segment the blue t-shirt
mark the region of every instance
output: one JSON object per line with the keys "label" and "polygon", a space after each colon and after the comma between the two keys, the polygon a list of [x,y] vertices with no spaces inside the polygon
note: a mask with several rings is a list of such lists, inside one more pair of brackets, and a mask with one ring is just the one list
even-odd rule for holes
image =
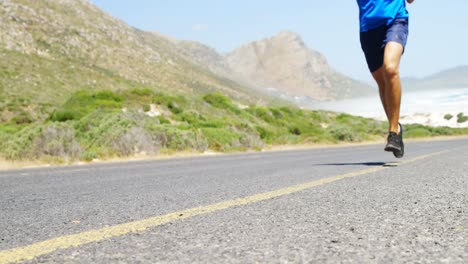
{"label": "blue t-shirt", "polygon": [[392,23],[395,19],[402,18],[408,18],[409,16],[408,12],[406,9],[406,4],[405,0],[357,0],[360,10],[360,31],[365,32],[379,27],[384,25],[388,25]]}

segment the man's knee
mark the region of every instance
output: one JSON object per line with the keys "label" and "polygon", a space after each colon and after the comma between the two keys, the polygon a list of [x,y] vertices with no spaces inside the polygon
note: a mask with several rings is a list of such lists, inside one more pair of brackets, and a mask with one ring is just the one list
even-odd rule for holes
{"label": "man's knee", "polygon": [[391,78],[396,77],[399,75],[399,65],[401,57],[403,53],[403,47],[400,43],[394,42],[388,42],[385,48],[384,61],[383,69],[384,67],[384,74],[387,78]]}
{"label": "man's knee", "polygon": [[387,78],[391,78],[399,76],[399,65],[396,63],[390,63],[392,62],[384,64],[384,73]]}

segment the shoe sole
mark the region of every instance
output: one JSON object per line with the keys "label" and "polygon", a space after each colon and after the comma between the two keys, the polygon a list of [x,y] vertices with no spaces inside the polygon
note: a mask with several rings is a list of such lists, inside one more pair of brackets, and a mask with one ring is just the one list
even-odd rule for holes
{"label": "shoe sole", "polygon": [[402,149],[394,145],[390,144],[388,144],[385,148],[384,150],[388,152],[398,152],[396,151],[400,152],[401,150]]}
{"label": "shoe sole", "polygon": [[404,152],[400,151],[394,151],[393,153],[396,158],[403,158],[404,154]]}

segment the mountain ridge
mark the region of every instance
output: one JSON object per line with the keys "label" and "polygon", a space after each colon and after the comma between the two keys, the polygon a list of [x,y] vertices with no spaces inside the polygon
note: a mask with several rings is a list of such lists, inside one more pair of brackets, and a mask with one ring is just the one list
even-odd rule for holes
{"label": "mountain ridge", "polygon": [[287,30],[283,30],[276,35],[246,44],[226,54],[226,58],[230,67],[237,73],[242,76],[253,81],[254,84],[265,87],[276,89],[289,94],[309,97],[318,100],[328,100],[341,99],[369,94],[372,89],[368,85],[345,76],[344,74],[338,72],[329,65],[325,56],[317,51],[309,48],[305,43],[299,34]]}
{"label": "mountain ridge", "polygon": [[428,90],[447,89],[468,88],[468,65],[462,65],[443,70],[438,72],[421,78],[409,77],[402,78],[402,82],[405,89],[412,90]]}

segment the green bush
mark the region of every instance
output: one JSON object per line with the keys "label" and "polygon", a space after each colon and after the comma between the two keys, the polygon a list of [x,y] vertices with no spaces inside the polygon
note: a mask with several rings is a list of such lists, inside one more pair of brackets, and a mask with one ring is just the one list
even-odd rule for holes
{"label": "green bush", "polygon": [[1,150],[4,157],[10,160],[24,160],[32,158],[33,146],[34,141],[42,132],[43,125],[39,124],[33,125],[28,126],[24,127],[12,135],[9,136],[6,142],[3,142],[3,146]]}
{"label": "green bush", "polygon": [[154,138],[158,138],[161,143],[161,146],[165,149],[180,151],[184,150],[191,149],[199,151],[204,151],[207,147],[207,143],[205,139],[200,131],[191,129],[183,130],[173,126],[169,125],[159,125],[152,123],[148,123],[150,124],[146,124],[145,129],[149,131]]}
{"label": "green bush", "polygon": [[169,102],[167,106],[173,114],[179,114],[183,112],[182,108],[180,108],[180,106],[174,101],[170,101],[172,102]]}
{"label": "green bush", "polygon": [[131,89],[130,92],[131,94],[139,96],[153,96],[155,94],[153,90],[149,88],[133,88],[135,89]]}
{"label": "green bush", "polygon": [[205,138],[207,139],[209,148],[215,151],[226,151],[240,147],[240,143],[239,141],[241,137],[238,133],[231,131],[227,129],[219,128],[202,128],[201,130]]}
{"label": "green bush", "polygon": [[25,127],[26,126],[22,124],[20,125],[15,123],[9,122],[11,123],[0,123],[0,152],[2,152],[5,148],[9,141],[13,138],[15,133],[16,133]]}
{"label": "green bush", "polygon": [[446,114],[444,117],[444,119],[449,120],[451,120],[453,117],[454,116],[450,114]]}
{"label": "green bush", "polygon": [[21,130],[24,126],[14,123],[0,123],[0,134],[7,134],[11,135]]}
{"label": "green bush", "polygon": [[163,93],[156,93],[153,97],[153,103],[167,107],[175,114],[181,113],[183,108],[186,107],[187,103],[187,99],[183,96],[175,96],[167,95]]}
{"label": "green bush", "polygon": [[256,126],[255,129],[258,134],[262,140],[266,140],[269,144],[275,137],[275,133],[269,129],[265,127],[260,126]]}
{"label": "green bush", "polygon": [[95,94],[92,94],[91,97],[95,97],[97,100],[101,100],[111,102],[122,102],[123,100],[123,98],[119,95],[112,91],[104,90],[105,91],[100,91]]}
{"label": "green bush", "polygon": [[468,121],[468,116],[465,116],[464,113],[459,113],[457,116],[457,122],[459,123],[463,123]]}
{"label": "green bush", "polygon": [[236,114],[240,114],[241,112],[239,108],[233,104],[230,98],[221,94],[222,93],[210,93],[212,94],[208,94],[203,97],[204,101],[208,103],[214,107],[227,110],[232,112]]}
{"label": "green bush", "polygon": [[17,124],[29,124],[33,122],[34,121],[32,117],[28,112],[22,111],[14,117],[12,118],[12,122],[16,123]]}
{"label": "green bush", "polygon": [[72,120],[78,120],[94,111],[98,109],[109,110],[121,110],[123,103],[123,98],[111,91],[102,91],[95,93],[91,93],[87,91],[80,91],[75,93],[67,100],[65,104],[54,111],[48,118],[53,121],[58,121],[62,122]]}
{"label": "green bush", "polygon": [[289,116],[292,116],[293,114],[293,112],[290,107],[289,107],[283,106],[285,107],[280,107],[280,110],[285,114]]}
{"label": "green bush", "polygon": [[354,120],[355,117],[352,116],[348,114],[342,113],[340,114],[336,117],[336,120],[341,123],[346,123],[350,121]]}
{"label": "green bush", "polygon": [[[328,132],[335,140],[342,141],[354,142],[361,141],[361,140],[348,126],[340,125],[333,125],[328,128]],[[345,117],[348,118],[350,117]]]}
{"label": "green bush", "polygon": [[423,127],[418,127],[420,128],[408,129],[405,133],[405,135],[408,137],[413,138],[422,137],[426,137],[431,136],[431,132],[427,129]]}
{"label": "green bush", "polygon": [[82,148],[77,139],[75,129],[71,125],[64,123],[49,123],[44,126],[37,138],[34,139],[32,149],[32,158],[38,159],[44,157],[54,157],[59,158],[62,160],[75,160],[81,156]]}
{"label": "green bush", "polygon": [[63,160],[72,160],[77,158],[80,156],[82,149],[76,138],[76,134],[73,127],[64,123],[45,123],[47,124],[33,125],[25,127],[20,131],[12,135],[2,150],[3,154],[7,159],[22,160],[39,159],[45,157],[57,157]]}
{"label": "green bush", "polygon": [[223,120],[219,120],[213,119],[214,120],[203,121],[199,123],[199,128],[205,127],[208,128],[222,128],[227,126],[227,125]]}
{"label": "green bush", "polygon": [[50,118],[52,121],[61,122],[66,122],[66,121],[79,119],[77,114],[68,110],[63,110],[61,111],[57,111],[53,112]]}
{"label": "green bush", "polygon": [[294,135],[301,135],[302,133],[300,129],[301,128],[295,127],[290,127],[289,130],[290,133]]}
{"label": "green bush", "polygon": [[93,160],[99,158],[99,154],[96,151],[92,150],[88,150],[84,152],[81,155],[80,159],[88,162]]}
{"label": "green bush", "polygon": [[162,124],[171,124],[171,122],[166,118],[162,116],[159,116],[158,119],[161,125]]}
{"label": "green bush", "polygon": [[269,135],[268,131],[263,127],[259,126],[256,126],[256,130],[259,135],[261,139],[266,139]]}
{"label": "green bush", "polygon": [[284,117],[283,112],[282,114],[281,110],[274,108],[270,108],[271,112],[276,119],[280,119]]}
{"label": "green bush", "polygon": [[151,110],[151,106],[148,104],[144,104],[143,107],[143,111],[145,112],[149,112]]}
{"label": "green bush", "polygon": [[255,116],[259,118],[268,123],[273,123],[275,122],[275,118],[274,116],[268,108],[264,107],[251,107],[253,108],[248,108],[247,112],[248,111]]}
{"label": "green bush", "polygon": [[431,133],[432,136],[445,136],[452,135],[454,134],[454,130],[448,127],[430,127],[428,128]]}

